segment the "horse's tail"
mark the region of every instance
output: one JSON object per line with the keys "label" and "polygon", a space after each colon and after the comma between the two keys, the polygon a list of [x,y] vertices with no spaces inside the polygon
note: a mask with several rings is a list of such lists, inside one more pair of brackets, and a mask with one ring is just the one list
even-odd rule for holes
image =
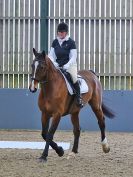
{"label": "horse's tail", "polygon": [[114,118],[115,117],[115,113],[103,103],[102,104],[102,110],[105,116],[109,117],[110,118]]}
{"label": "horse's tail", "polygon": [[[105,116],[107,116],[109,118],[114,118],[115,117],[115,113],[102,102],[102,110]],[[94,71],[92,70],[88,70],[91,72],[98,77]]]}

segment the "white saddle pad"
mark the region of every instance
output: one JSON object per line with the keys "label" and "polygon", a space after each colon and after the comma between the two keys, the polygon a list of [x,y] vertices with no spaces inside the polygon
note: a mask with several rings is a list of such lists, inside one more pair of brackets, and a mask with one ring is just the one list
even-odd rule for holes
{"label": "white saddle pad", "polygon": [[[80,92],[83,93],[87,93],[89,90],[88,86],[86,82],[82,77],[83,76],[78,75],[78,80],[80,87]],[[71,89],[71,86],[67,80],[64,74],[61,72],[65,80],[68,90],[71,96],[72,95],[74,94],[72,87]]]}

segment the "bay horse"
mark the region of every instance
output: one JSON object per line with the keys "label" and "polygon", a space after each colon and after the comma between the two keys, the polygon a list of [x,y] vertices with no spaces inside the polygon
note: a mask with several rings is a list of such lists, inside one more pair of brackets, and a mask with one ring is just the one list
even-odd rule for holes
{"label": "bay horse", "polygon": [[[71,121],[73,126],[74,142],[71,153],[75,154],[78,153],[78,148],[80,132],[79,117],[79,113],[81,108],[77,106],[75,96],[69,95],[65,81],[59,69],[56,69],[54,65],[50,59],[45,53],[45,51],[38,53],[33,47],[33,51],[35,58],[31,66],[32,66],[31,82],[30,83],[29,88],[31,92],[35,92],[37,89],[38,83],[40,83],[40,91],[38,101],[38,105],[42,114],[41,118],[42,124],[42,136],[46,143],[44,150],[40,158],[39,157],[40,161],[47,161],[49,146],[53,148],[60,157],[63,156],[64,152],[63,148],[59,146],[53,141],[53,137],[56,130],[60,121],[61,117],[70,114],[71,116]],[[105,135],[105,116],[108,116],[110,118],[114,117],[114,113],[106,106],[103,104],[102,97],[102,87],[100,82],[96,74],[91,71],[85,70],[81,70],[78,74],[84,78],[90,90],[86,93],[82,94],[82,97],[85,105],[87,102],[91,107],[97,118],[99,127],[101,131],[101,142],[103,150],[107,154],[110,150],[110,148]],[[49,128],[50,118],[52,118],[51,124]]]}

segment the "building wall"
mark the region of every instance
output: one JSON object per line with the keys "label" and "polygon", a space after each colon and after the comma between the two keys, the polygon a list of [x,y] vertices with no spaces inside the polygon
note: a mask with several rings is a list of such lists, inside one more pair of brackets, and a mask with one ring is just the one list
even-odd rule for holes
{"label": "building wall", "polygon": [[76,41],[78,52],[78,69],[91,69],[95,71],[99,77],[102,83],[104,89],[115,90],[120,90],[122,89],[127,90],[131,90],[133,87],[133,49],[133,1],[131,0],[74,0],[49,0],[49,6],[48,23],[49,27],[48,42],[48,47],[49,49],[52,41],[56,36],[56,29],[59,22],[64,21],[69,25],[69,35]]}
{"label": "building wall", "polygon": [[64,21],[69,25],[69,34],[76,42],[78,53],[78,69],[91,69],[95,71],[99,77],[104,89],[111,90],[131,90],[133,87],[133,1],[131,0],[54,0],[0,0],[0,88],[28,88],[29,82],[30,67],[33,57],[32,48],[34,47],[38,50],[49,50],[53,39],[56,37],[56,29],[59,22]]}
{"label": "building wall", "polygon": [[33,47],[37,49],[38,50],[40,50],[40,21],[41,15],[40,6],[41,0],[0,0],[0,87],[3,88],[28,88],[29,84],[29,80],[30,68],[33,57],[32,49]]}

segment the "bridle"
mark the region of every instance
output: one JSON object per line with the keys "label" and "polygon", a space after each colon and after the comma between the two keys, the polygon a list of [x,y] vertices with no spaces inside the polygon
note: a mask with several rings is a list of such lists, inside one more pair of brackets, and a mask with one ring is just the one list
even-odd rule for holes
{"label": "bridle", "polygon": [[35,79],[37,78],[31,77],[31,81],[36,81],[41,84],[48,83],[48,80],[44,81],[46,80],[42,81]]}
{"label": "bridle", "polygon": [[[32,80],[30,81],[36,81],[41,84],[48,83],[48,76],[48,72],[47,67],[45,73],[46,71],[46,77],[47,79],[45,80],[39,80],[34,77],[31,75],[30,79]],[[44,61],[42,61],[38,59],[38,61],[36,58],[35,62],[36,61],[44,63]]]}

